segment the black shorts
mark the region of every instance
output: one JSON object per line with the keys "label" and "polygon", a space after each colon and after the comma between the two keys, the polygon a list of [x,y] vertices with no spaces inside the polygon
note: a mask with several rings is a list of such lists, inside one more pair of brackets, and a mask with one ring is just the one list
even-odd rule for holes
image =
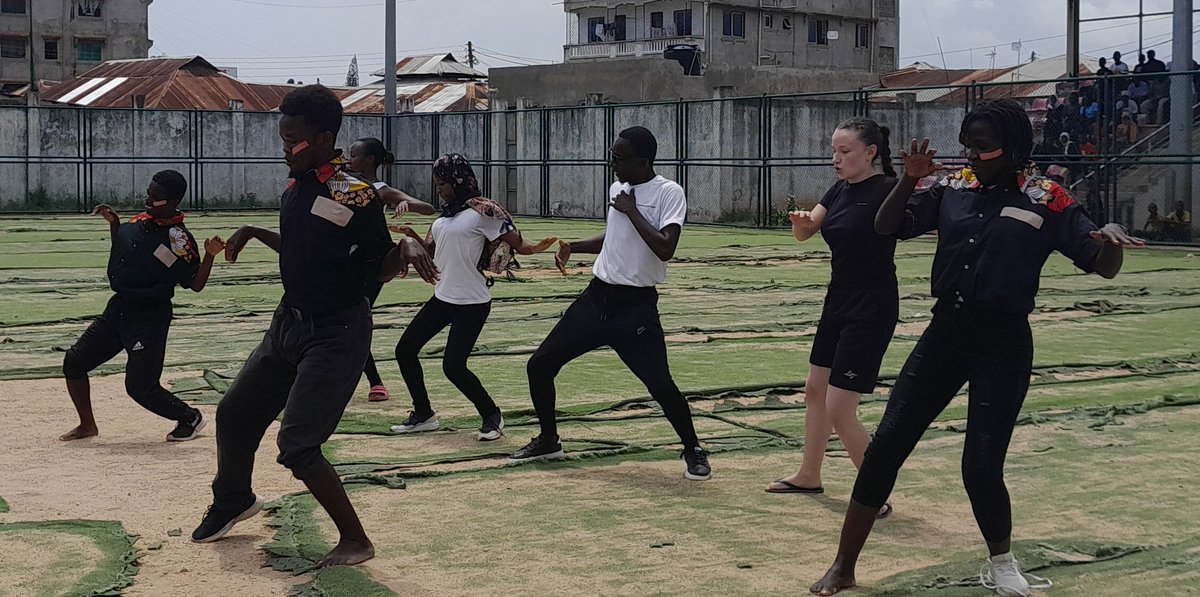
{"label": "black shorts", "polygon": [[809,361],[812,365],[831,369],[829,384],[835,387],[864,394],[873,392],[883,358],[894,333],[899,314],[899,297],[896,287],[864,290],[852,290],[831,286],[828,290]]}

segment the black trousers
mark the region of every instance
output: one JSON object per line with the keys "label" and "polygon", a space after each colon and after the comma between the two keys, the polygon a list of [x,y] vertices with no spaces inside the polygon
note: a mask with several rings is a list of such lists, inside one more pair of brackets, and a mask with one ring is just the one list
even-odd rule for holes
{"label": "black trousers", "polygon": [[90,372],[113,358],[123,350],[128,356],[125,375],[125,390],[140,406],[161,417],[176,421],[191,421],[197,411],[162,387],[160,379],[164,363],[168,334],[172,318],[172,304],[168,301],[147,303],[130,301],[113,295],[100,317],[93,321],[74,345],[66,351],[63,364],[63,373],[67,380],[85,379]]}
{"label": "black trousers", "polygon": [[656,400],[686,449],[699,446],[688,403],[670,375],[664,335],[657,308],[657,289],[611,285],[594,278],[589,286],[569,308],[529,361],[527,367],[531,397],[540,422],[542,438],[558,438],[555,409],[556,393],[554,380],[563,366],[582,355],[604,346],[610,346]]}
{"label": "black trousers", "polygon": [[476,375],[468,369],[467,362],[490,313],[491,303],[467,305],[456,305],[431,297],[406,328],[396,347],[395,354],[403,377],[413,402],[414,412],[427,413],[432,411],[419,358],[419,352],[433,337],[449,325],[450,329],[441,367],[445,375],[461,393],[470,400],[481,417],[493,416],[499,409]]}
{"label": "black trousers", "polygon": [[313,316],[280,305],[263,340],[252,353],[218,406],[216,418],[218,470],[212,485],[215,506],[232,509],[244,504],[251,494],[251,480],[256,452],[267,428],[283,412],[282,422],[277,438],[279,453],[277,460],[302,481],[326,462],[320,447],[334,432],[359,380],[370,346],[372,323],[369,305],[364,298],[361,304],[328,314]]}
{"label": "black trousers", "polygon": [[[383,384],[382,380],[373,357],[369,351],[366,363],[364,367],[364,372],[371,386],[377,386]],[[368,281],[366,294],[369,304],[373,307],[383,287],[383,283],[376,281]]]}
{"label": "black trousers", "polygon": [[962,460],[962,477],[979,527],[988,543],[1010,539],[1012,527],[1010,498],[1003,477],[1004,462],[1016,420],[1028,390],[1033,356],[1032,338],[1027,316],[1001,313],[942,300],[935,305],[933,320],[918,342],[899,375],[878,428],[868,449],[852,493],[855,502],[873,508],[882,507],[895,484],[899,470],[923,434],[964,384],[969,384],[967,429]]}

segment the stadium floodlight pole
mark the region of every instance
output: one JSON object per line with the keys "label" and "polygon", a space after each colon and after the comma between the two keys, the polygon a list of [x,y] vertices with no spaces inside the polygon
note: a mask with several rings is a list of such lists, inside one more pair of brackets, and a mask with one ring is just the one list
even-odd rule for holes
{"label": "stadium floodlight pole", "polygon": [[397,110],[396,35],[396,0],[386,0],[385,7],[385,115],[390,116],[395,115]]}
{"label": "stadium floodlight pole", "polygon": [[[1170,152],[1177,156],[1192,155],[1194,89],[1191,76],[1176,74],[1172,77],[1170,90],[1171,112],[1170,135]],[[1172,43],[1172,70],[1175,74],[1191,71],[1193,62],[1193,0],[1174,0],[1174,9]],[[1192,164],[1173,166],[1174,191],[1173,196],[1175,200],[1184,202],[1187,209],[1194,212],[1192,192]],[[1169,210],[1173,206],[1169,204],[1162,206]]]}
{"label": "stadium floodlight pole", "polygon": [[1080,58],[1080,4],[1080,0],[1067,0],[1067,33],[1066,72],[1069,77],[1077,77],[1081,74],[1079,70]]}

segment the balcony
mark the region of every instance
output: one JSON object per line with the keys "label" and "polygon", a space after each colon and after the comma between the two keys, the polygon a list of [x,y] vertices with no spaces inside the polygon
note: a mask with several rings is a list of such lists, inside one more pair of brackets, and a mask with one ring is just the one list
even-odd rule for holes
{"label": "balcony", "polygon": [[597,42],[564,46],[564,57],[566,62],[650,56],[656,56],[661,57],[667,47],[677,44],[693,44],[699,46],[701,51],[705,50],[703,38],[694,36],[681,36],[677,37],[666,37],[643,40],[629,40],[609,42]]}

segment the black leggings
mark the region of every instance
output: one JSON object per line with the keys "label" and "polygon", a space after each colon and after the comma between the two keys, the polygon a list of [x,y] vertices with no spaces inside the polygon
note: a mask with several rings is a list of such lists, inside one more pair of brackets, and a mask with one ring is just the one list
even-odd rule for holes
{"label": "black leggings", "polygon": [[669,371],[664,335],[657,310],[657,292],[653,287],[643,288],[610,285],[594,278],[588,288],[569,308],[529,361],[527,367],[531,396],[540,422],[542,438],[558,438],[555,409],[556,393],[554,378],[567,363],[597,348],[610,345],[625,364],[644,385],[658,403],[686,449],[699,446],[688,403],[674,382]]}
{"label": "black leggings", "polygon": [[881,508],[895,486],[898,472],[930,424],[941,413],[965,383],[969,384],[967,429],[962,460],[963,481],[979,528],[988,543],[1010,539],[1012,525],[1010,500],[1003,477],[1003,465],[1016,420],[1028,390],[1033,356],[1032,338],[1027,316],[976,309],[942,300],[934,307],[934,318],[906,362],[896,382],[881,421],[868,448],[852,494],[854,501],[871,508]]}
{"label": "black leggings", "polygon": [[[371,386],[379,386],[383,384],[382,378],[379,373],[373,356],[369,353],[367,359],[364,372]],[[383,282],[368,281],[366,296],[372,308],[376,301],[383,287]]]}
{"label": "black leggings", "polygon": [[467,367],[467,361],[489,315],[491,303],[456,305],[432,297],[422,308],[407,327],[396,347],[396,358],[412,399],[414,412],[427,413],[432,411],[419,358],[419,352],[433,337],[446,327],[451,326],[442,362],[444,374],[473,404],[481,417],[493,416],[499,409],[480,381]]}

